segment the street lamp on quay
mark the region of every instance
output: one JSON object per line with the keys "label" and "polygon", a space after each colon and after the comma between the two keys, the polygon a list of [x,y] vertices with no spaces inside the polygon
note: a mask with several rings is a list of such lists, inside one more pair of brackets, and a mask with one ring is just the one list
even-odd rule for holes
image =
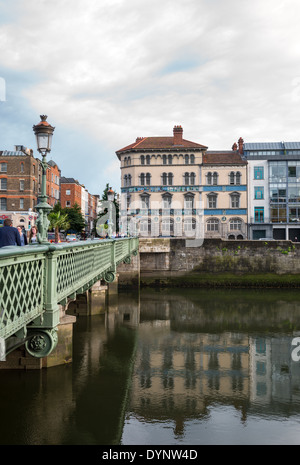
{"label": "street lamp on quay", "polygon": [[38,203],[36,207],[39,215],[37,220],[38,238],[38,242],[41,244],[49,242],[47,235],[49,224],[48,215],[52,208],[47,202],[48,197],[46,193],[46,174],[48,165],[46,159],[47,153],[50,153],[53,133],[55,128],[53,127],[46,121],[47,117],[46,115],[40,115],[41,120],[38,124],[33,126],[33,130],[35,134],[37,143],[37,148],[38,152],[42,155],[42,177],[41,194]]}
{"label": "street lamp on quay", "polygon": [[109,211],[108,230],[108,237],[111,238],[112,236],[113,222],[112,215],[112,211],[113,207],[112,206],[114,199],[114,194],[115,194],[111,187],[110,188],[107,192],[107,197],[109,204]]}

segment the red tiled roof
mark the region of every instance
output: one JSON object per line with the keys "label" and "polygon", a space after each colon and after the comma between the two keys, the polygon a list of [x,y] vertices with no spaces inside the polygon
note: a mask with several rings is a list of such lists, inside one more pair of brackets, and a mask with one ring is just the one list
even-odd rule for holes
{"label": "red tiled roof", "polygon": [[247,161],[242,159],[241,155],[236,151],[216,151],[212,152],[206,152],[203,156],[203,164],[212,165],[247,165]]}
{"label": "red tiled roof", "polygon": [[196,148],[203,149],[207,149],[207,147],[181,138],[180,145],[174,145],[174,137],[145,137],[143,138],[139,138],[133,143],[121,149],[116,152],[118,154],[131,150],[147,150],[147,149],[151,150],[155,149],[159,150],[170,149],[174,150],[175,149]]}

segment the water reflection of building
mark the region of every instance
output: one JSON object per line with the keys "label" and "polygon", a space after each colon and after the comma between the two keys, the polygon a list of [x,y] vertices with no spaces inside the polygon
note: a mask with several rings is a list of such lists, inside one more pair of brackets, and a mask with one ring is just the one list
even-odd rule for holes
{"label": "water reflection of building", "polygon": [[300,380],[300,364],[292,360],[291,353],[292,349],[291,342],[291,336],[279,334],[270,337],[262,337],[250,338],[250,366],[251,394],[250,399],[257,404],[268,404],[275,400],[285,403],[294,402],[296,399],[299,404],[300,394],[299,390]]}
{"label": "water reflection of building", "polygon": [[[181,296],[169,296],[151,293],[141,297],[141,318],[133,379],[130,410],[146,421],[172,420],[176,425],[175,430],[178,435],[183,432],[185,422],[192,419],[200,419],[209,415],[211,409],[214,404],[234,406],[240,413],[242,421],[246,419],[248,413],[262,408],[270,414],[274,415],[274,401],[280,406],[275,414],[281,415],[280,409],[286,410],[295,399],[299,405],[300,364],[291,360],[291,349],[292,331],[283,328],[299,327],[300,305],[275,299],[266,303],[255,300],[253,302],[236,298],[233,312],[222,294],[219,298],[204,300],[205,293],[201,294],[198,301]],[[264,318],[264,312],[269,313],[270,319]],[[285,320],[288,313],[291,320]],[[239,319],[239,311],[243,317]],[[231,305],[233,297],[231,293]]]}
{"label": "water reflection of building", "polygon": [[133,379],[131,407],[135,412],[142,416],[160,419],[169,418],[175,420],[177,430],[180,429],[179,424],[186,420],[207,415],[207,408],[211,402],[217,402],[235,404],[240,410],[245,406],[249,397],[249,364],[248,341],[247,336],[236,333],[211,334],[201,333],[172,333],[169,321],[157,321],[152,323],[141,323],[139,330],[139,343],[135,365],[135,375]]}

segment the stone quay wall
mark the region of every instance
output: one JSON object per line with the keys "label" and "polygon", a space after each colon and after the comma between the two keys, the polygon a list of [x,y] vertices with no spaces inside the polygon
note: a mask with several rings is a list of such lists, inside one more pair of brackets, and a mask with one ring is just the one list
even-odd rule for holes
{"label": "stone quay wall", "polygon": [[255,287],[259,286],[268,287],[300,287],[300,243],[294,243],[290,241],[252,241],[248,240],[234,241],[226,241],[219,239],[205,239],[200,246],[196,241],[173,238],[140,238],[139,259],[130,265],[126,265],[122,268],[118,268],[119,278],[119,286],[124,287],[129,287],[134,283],[130,277],[135,276],[135,285],[138,281],[136,276],[139,272],[139,286],[190,286],[194,287],[201,286],[238,286]]}

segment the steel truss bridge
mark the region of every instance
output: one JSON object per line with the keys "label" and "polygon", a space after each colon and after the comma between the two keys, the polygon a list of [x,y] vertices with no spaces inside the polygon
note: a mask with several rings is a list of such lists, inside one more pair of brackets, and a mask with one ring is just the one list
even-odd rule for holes
{"label": "steel truss bridge", "polygon": [[57,327],[60,322],[61,307],[67,304],[68,300],[75,300],[77,294],[81,294],[89,289],[99,280],[104,280],[109,283],[115,280],[117,266],[121,263],[130,263],[131,256],[138,253],[139,241],[137,237],[128,238],[97,240],[91,240],[72,243],[19,246],[11,246],[0,249],[0,342],[4,343],[6,355],[17,347],[25,343],[26,351],[36,357],[44,357],[50,354],[57,344]]}

